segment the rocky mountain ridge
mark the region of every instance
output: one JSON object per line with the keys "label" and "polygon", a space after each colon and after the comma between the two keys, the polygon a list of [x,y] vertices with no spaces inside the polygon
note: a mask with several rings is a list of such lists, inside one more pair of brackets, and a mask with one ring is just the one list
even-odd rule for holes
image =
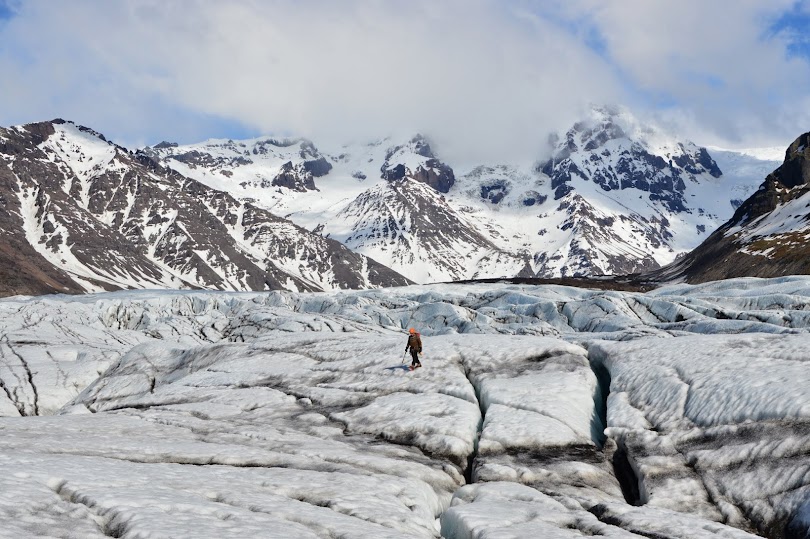
{"label": "rocky mountain ridge", "polygon": [[673,261],[722,223],[756,185],[753,179],[770,161],[731,153],[719,154],[734,176],[727,178],[706,149],[678,140],[633,118],[627,111],[601,107],[557,140],[547,160],[454,166],[442,160],[433,143],[421,134],[402,141],[387,139],[325,151],[308,139],[268,137],[243,141],[221,140],[186,146],[165,142],[135,152],[114,144],[96,131],[59,120],[0,130],[0,205],[3,294],[33,294],[149,287],[176,288],[326,290],[493,278],[565,278],[650,272]]}
{"label": "rocky mountain ridge", "polygon": [[[408,284],[408,279],[332,240],[310,232],[255,205],[209,187],[156,162],[150,155],[116,146],[93,130],[58,120],[0,130],[0,189],[1,251],[11,254],[2,265],[4,294],[70,293],[125,288],[202,288],[228,290],[285,289],[310,291]],[[205,155],[185,156],[196,166],[210,166]]]}
{"label": "rocky mountain ridge", "polygon": [[[350,144],[326,151],[305,139],[216,140],[182,147],[160,145],[145,149],[160,161],[201,182],[253,202],[386,265],[419,283],[514,276],[547,278],[644,272],[666,265],[698,245],[703,238],[732,215],[736,205],[753,191],[762,178],[737,173],[746,164],[775,168],[779,164],[743,155],[727,177],[706,149],[638,121],[625,109],[595,106],[588,117],[555,141],[550,156],[542,161],[531,155],[525,162],[455,165],[443,161],[433,142],[420,134],[405,140],[382,139],[366,144]],[[188,153],[207,155],[205,166],[183,162]],[[325,161],[330,166],[319,165],[320,177],[309,173],[306,168]]]}

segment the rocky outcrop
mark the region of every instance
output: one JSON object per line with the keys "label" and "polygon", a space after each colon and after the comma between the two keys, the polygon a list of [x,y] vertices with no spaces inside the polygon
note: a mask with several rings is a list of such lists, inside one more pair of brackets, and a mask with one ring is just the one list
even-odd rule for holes
{"label": "rocky outcrop", "polygon": [[300,165],[294,165],[290,160],[282,166],[280,171],[273,179],[269,185],[283,187],[296,191],[303,192],[309,190],[316,190],[313,175],[305,166]]}
{"label": "rocky outcrop", "polygon": [[691,144],[679,143],[663,156],[653,152],[641,141],[632,139],[617,122],[618,111],[606,109],[596,109],[596,123],[577,123],[567,133],[564,141],[557,142],[553,156],[538,165],[537,169],[551,178],[555,199],[559,200],[575,189],[571,184],[574,177],[593,182],[606,192],[634,188],[646,193],[650,201],[658,201],[670,211],[681,212],[688,210],[685,198],[686,181],[698,182],[698,177],[705,174],[715,178],[720,177],[722,173],[706,150]]}
{"label": "rocky outcrop", "polygon": [[510,187],[507,181],[503,180],[496,180],[480,186],[480,195],[483,200],[486,200],[494,204],[498,204],[510,191]]}
{"label": "rocky outcrop", "polygon": [[313,177],[321,177],[327,175],[333,167],[332,164],[327,161],[325,157],[322,156],[316,159],[304,161],[303,166],[304,170]]}
{"label": "rocky outcrop", "polygon": [[[437,159],[427,140],[418,134],[405,145],[393,147],[388,150],[381,171],[382,178],[392,182],[408,178],[425,184],[442,193],[448,193],[455,182],[455,175],[451,167]],[[400,162],[406,156],[408,157],[407,162]]]}

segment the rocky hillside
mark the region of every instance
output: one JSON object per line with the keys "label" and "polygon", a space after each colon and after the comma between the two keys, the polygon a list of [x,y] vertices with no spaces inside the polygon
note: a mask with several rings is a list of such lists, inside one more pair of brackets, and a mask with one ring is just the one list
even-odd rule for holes
{"label": "rocky hillside", "polygon": [[[323,290],[403,285],[409,282],[404,277],[332,240],[310,232],[262,208],[202,184],[156,162],[151,156],[117,146],[95,131],[60,120],[0,129],[0,254],[0,295],[77,292],[130,288],[198,288],[232,290]],[[185,154],[184,160],[203,167],[204,157]]]}
{"label": "rocky hillside", "polygon": [[656,279],[684,279],[691,283],[746,276],[767,277],[810,273],[810,193],[810,133],[805,133],[796,139],[786,150],[784,163],[768,175],[757,191],[741,204],[731,219],[719,228],[704,242],[680,261],[651,275]]}

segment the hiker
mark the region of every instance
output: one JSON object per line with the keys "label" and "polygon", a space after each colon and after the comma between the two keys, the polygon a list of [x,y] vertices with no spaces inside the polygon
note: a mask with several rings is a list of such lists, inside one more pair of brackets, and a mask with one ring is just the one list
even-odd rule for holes
{"label": "hiker", "polygon": [[406,352],[410,350],[412,358],[412,363],[409,370],[413,370],[416,368],[421,367],[421,363],[418,357],[422,352],[422,344],[420,335],[414,328],[410,328],[408,340],[406,346]]}

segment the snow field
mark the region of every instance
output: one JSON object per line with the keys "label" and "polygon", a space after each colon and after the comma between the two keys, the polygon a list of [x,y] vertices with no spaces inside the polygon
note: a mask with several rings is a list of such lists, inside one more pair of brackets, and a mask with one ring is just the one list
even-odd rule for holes
{"label": "snow field", "polygon": [[[399,354],[405,342],[398,336],[384,338],[350,334],[286,333],[262,339],[250,344],[221,344],[187,349],[156,343],[139,344],[64,409],[68,415],[4,424],[4,453],[12,454],[25,447],[39,458],[56,453],[71,461],[99,460],[114,466],[138,466],[150,471],[111,470],[88,473],[85,464],[71,475],[69,466],[55,463],[50,474],[38,476],[42,481],[67,485],[59,488],[92,510],[105,524],[127,534],[147,536],[186,529],[192,520],[212,521],[211,528],[229,536],[255,532],[253,526],[279,526],[278,520],[301,502],[272,489],[277,498],[246,495],[263,515],[243,526],[237,513],[221,522],[221,511],[206,506],[224,503],[253,510],[248,502],[234,500],[234,493],[259,489],[251,484],[217,493],[213,502],[199,494],[176,496],[174,489],[197,491],[202,480],[195,469],[226,469],[238,474],[245,468],[267,471],[287,470],[288,490],[306,490],[308,498],[320,500],[317,511],[336,511],[392,530],[334,524],[336,528],[353,536],[434,536],[435,521],[463,480],[468,457],[474,452],[481,415],[475,394],[458,360],[469,356],[483,368],[493,369],[486,358],[509,358],[509,337],[489,336],[469,340],[460,336],[437,337],[425,369],[411,373],[402,368]],[[396,503],[382,495],[376,483],[363,488],[334,486],[336,474],[371,476],[393,484],[405,483],[417,492],[398,496]],[[550,339],[522,337],[523,346],[540,355],[579,348]],[[205,478],[209,489],[238,480],[223,472],[225,477]],[[509,402],[517,399],[498,395],[508,388],[489,388],[490,398]],[[149,475],[150,479],[130,483],[126,474]],[[328,528],[329,518],[312,516],[322,527]],[[120,483],[105,482],[111,473]],[[333,490],[321,492],[320,481]],[[347,500],[335,493],[345,489]],[[11,461],[10,470],[23,464]]]}
{"label": "snow field", "polygon": [[810,376],[808,369],[810,335],[715,335],[685,336],[674,339],[641,339],[628,343],[594,343],[590,350],[592,359],[610,371],[611,391],[607,403],[608,434],[631,454],[632,464],[638,475],[643,501],[653,506],[682,510],[687,503],[694,511],[708,516],[717,511],[726,522],[766,534],[774,534],[774,528],[784,527],[810,500]]}
{"label": "snow field", "polygon": [[[799,536],[808,529],[810,429],[806,362],[810,278],[791,278],[672,286],[646,294],[587,290],[558,286],[448,285],[337,293],[194,293],[150,291],[67,297],[0,299],[0,451],[0,537],[37,537],[59,530],[62,537],[300,537],[576,537],[581,535],[683,537]],[[405,328],[418,327],[425,342],[424,369],[404,370]]]}

